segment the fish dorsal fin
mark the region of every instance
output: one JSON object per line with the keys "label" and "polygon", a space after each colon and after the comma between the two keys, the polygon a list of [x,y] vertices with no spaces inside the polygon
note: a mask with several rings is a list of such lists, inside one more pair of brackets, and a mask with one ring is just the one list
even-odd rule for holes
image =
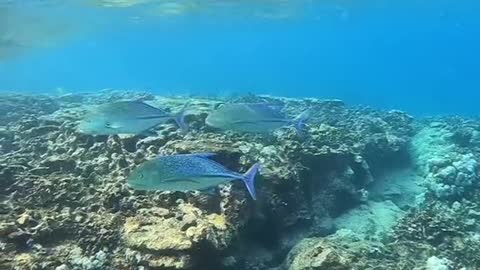
{"label": "fish dorsal fin", "polygon": [[255,112],[255,114],[260,115],[267,118],[284,118],[284,113],[283,115],[282,110],[284,107],[283,105],[279,105],[268,103],[249,103],[244,105],[253,112]]}
{"label": "fish dorsal fin", "polygon": [[197,157],[206,158],[210,158],[216,155],[216,153],[208,152],[205,152],[201,153],[192,153],[187,155],[189,155]]}
{"label": "fish dorsal fin", "polygon": [[178,154],[179,155],[188,156],[204,158],[210,158],[216,155],[216,153],[208,152],[202,152],[198,153],[194,153]]}
{"label": "fish dorsal fin", "polygon": [[167,156],[175,156],[192,157],[196,157],[205,159],[211,162],[215,162],[214,161],[210,159],[212,157],[216,155],[216,153],[202,152],[198,153],[189,153],[181,154],[163,155],[158,155],[157,158],[163,158]]}
{"label": "fish dorsal fin", "polygon": [[275,118],[272,118],[268,119],[264,119],[246,120],[242,120],[232,121],[232,124],[246,124],[263,123],[276,123],[281,122],[279,123],[289,122],[288,120]]}
{"label": "fish dorsal fin", "polygon": [[150,115],[168,115],[169,113],[167,110],[163,109],[140,100],[135,100],[128,102],[124,102],[136,106],[135,108],[139,114],[147,116]]}

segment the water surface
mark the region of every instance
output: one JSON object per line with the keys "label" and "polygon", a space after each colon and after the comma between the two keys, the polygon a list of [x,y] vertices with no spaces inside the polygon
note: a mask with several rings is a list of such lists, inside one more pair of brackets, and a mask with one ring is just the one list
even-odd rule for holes
{"label": "water surface", "polygon": [[414,114],[477,114],[476,102],[480,97],[479,55],[480,39],[477,33],[480,25],[479,3],[472,1],[386,1],[380,0],[346,1],[128,1],[12,1],[4,2],[0,11],[7,23],[2,23],[0,53],[0,90],[43,91],[93,91],[104,88],[143,89],[162,94],[192,93],[197,94],[225,94],[250,92],[289,96],[311,96],[323,98],[340,98],[352,104],[364,104],[378,107],[404,109]]}

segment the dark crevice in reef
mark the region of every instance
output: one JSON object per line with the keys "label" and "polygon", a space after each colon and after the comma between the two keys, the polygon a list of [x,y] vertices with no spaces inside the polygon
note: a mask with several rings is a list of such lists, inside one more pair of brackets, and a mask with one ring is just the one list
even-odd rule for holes
{"label": "dark crevice in reef", "polygon": [[415,165],[408,147],[403,148],[399,149],[395,152],[383,155],[377,156],[374,155],[370,156],[365,156],[365,159],[369,161],[368,163],[370,168],[370,171],[373,177],[377,178],[396,170],[407,169],[414,169]]}
{"label": "dark crevice in reef", "polygon": [[[328,214],[333,217],[337,216],[347,210],[358,204],[359,200],[358,189],[363,187],[371,180],[370,172],[360,164],[354,162],[352,158],[348,156],[332,155],[314,159],[304,163],[311,169],[304,172],[301,176],[303,187],[303,191],[311,213],[315,213],[314,208],[322,204],[324,208],[329,209]],[[344,180],[349,177],[348,181]]]}
{"label": "dark crevice in reef", "polygon": [[197,252],[195,252],[192,259],[196,269],[202,269],[221,270],[225,269],[225,263],[221,260],[225,257],[219,252],[218,252],[214,246],[207,242],[201,242],[198,247]]}
{"label": "dark crevice in reef", "polygon": [[242,235],[241,239],[244,239],[256,246],[267,249],[274,249],[278,247],[280,243],[281,235],[281,220],[277,219],[275,214],[266,206],[261,209],[256,208],[252,210],[252,216],[249,221],[246,225],[244,230],[242,230]]}

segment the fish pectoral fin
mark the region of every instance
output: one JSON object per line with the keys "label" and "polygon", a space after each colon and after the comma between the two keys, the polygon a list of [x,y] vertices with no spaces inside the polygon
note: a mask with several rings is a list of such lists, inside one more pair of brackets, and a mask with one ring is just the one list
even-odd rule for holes
{"label": "fish pectoral fin", "polygon": [[246,120],[241,120],[231,122],[234,124],[246,124],[261,123],[278,122],[286,122],[285,120],[281,119],[257,119],[259,120],[250,121]]}
{"label": "fish pectoral fin", "polygon": [[104,128],[113,129],[117,129],[121,127],[120,125],[108,122],[106,122],[104,126],[106,127]]}
{"label": "fish pectoral fin", "polygon": [[181,182],[185,182],[196,183],[200,183],[199,181],[191,179],[171,179],[167,180],[162,181],[166,183]]}
{"label": "fish pectoral fin", "polygon": [[216,194],[217,189],[216,185],[215,187],[211,187],[203,189],[201,189],[198,191],[212,195]]}
{"label": "fish pectoral fin", "polygon": [[251,121],[239,120],[237,121],[233,121],[230,123],[235,124],[251,124],[258,123],[258,121]]}
{"label": "fish pectoral fin", "polygon": [[164,118],[168,118],[167,116],[163,115],[145,115],[143,116],[139,116],[134,118],[140,120],[157,119]]}

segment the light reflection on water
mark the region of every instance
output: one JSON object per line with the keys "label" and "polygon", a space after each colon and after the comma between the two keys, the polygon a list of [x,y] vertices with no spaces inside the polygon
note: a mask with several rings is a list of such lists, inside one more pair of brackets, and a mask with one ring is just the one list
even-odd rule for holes
{"label": "light reflection on water", "polygon": [[[118,30],[129,25],[156,23],[160,20],[167,20],[173,18],[188,19],[190,17],[203,16],[207,18],[249,19],[280,20],[298,18],[304,16],[316,1],[289,1],[285,0],[243,1],[213,0],[209,1],[191,0],[186,1],[150,0],[77,0],[62,1],[54,0],[27,0],[23,1],[3,0],[0,4],[0,60],[18,55],[30,49],[50,47],[61,44],[66,41],[100,31]],[[338,4],[330,5],[330,10],[338,11]]]}

